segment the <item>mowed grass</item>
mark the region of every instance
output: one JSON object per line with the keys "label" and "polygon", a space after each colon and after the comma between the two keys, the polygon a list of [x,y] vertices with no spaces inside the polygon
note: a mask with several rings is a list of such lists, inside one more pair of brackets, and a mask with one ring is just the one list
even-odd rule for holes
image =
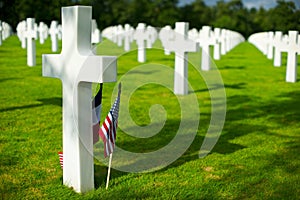
{"label": "mowed grass", "polygon": [[[95,158],[95,190],[84,194],[78,194],[62,185],[62,174],[57,153],[62,149],[62,86],[60,80],[42,77],[41,68],[41,55],[51,53],[50,40],[43,45],[37,44],[37,67],[26,67],[26,50],[21,48],[16,36],[6,39],[0,47],[0,95],[0,126],[1,130],[0,141],[0,199],[202,199],[297,199],[300,195],[300,101],[300,83],[285,83],[286,56],[283,56],[283,65],[279,68],[273,67],[271,61],[249,43],[242,43],[232,50],[219,61],[215,61],[218,70],[199,73],[200,53],[189,53],[189,81],[191,85],[189,95],[196,95],[201,116],[198,131],[193,143],[183,155],[170,165],[157,171],[146,173],[129,173],[116,170],[112,170],[109,189],[105,190],[107,167]],[[163,54],[160,43],[156,42],[154,49],[147,50],[147,61],[145,66],[138,63],[136,50],[126,53],[110,41],[104,41],[98,48],[98,53],[118,56],[118,79],[121,79],[137,67],[149,67],[148,73],[134,71],[137,78],[136,83],[139,87],[128,97],[122,95],[121,103],[129,98],[129,108],[132,121],[141,126],[145,126],[152,122],[148,111],[153,104],[162,105],[167,113],[166,123],[159,133],[149,138],[137,138],[127,135],[126,131],[118,130],[117,146],[128,151],[140,153],[158,150],[169,143],[175,136],[181,121],[181,114],[178,97],[165,87],[154,83],[138,85],[139,78],[155,75],[155,71],[151,72],[151,66],[161,65],[173,68],[174,54],[167,56]],[[198,158],[199,151],[210,122],[212,98],[209,93],[222,88],[219,84],[206,84],[205,78],[218,71],[223,79],[227,99],[226,120],[220,137],[212,152],[203,158]],[[102,122],[116,94],[112,92],[116,83],[104,83]],[[102,154],[101,142],[95,148],[95,152]],[[119,123],[125,120],[120,109]],[[128,83],[122,81],[123,87]],[[161,79],[171,78],[162,76]]]}

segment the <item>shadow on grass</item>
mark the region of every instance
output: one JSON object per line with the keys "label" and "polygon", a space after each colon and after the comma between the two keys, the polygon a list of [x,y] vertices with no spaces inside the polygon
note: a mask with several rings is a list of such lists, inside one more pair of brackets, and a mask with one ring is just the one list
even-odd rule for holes
{"label": "shadow on grass", "polygon": [[60,97],[55,97],[51,98],[47,98],[39,99],[37,100],[41,102],[45,105],[49,105],[60,106],[61,108],[62,104],[62,98]]}
{"label": "shadow on grass", "polygon": [[212,84],[212,87],[208,88],[201,89],[193,91],[190,92],[194,92],[196,93],[200,92],[205,92],[209,91],[216,90],[224,88],[227,89],[225,88],[230,89],[243,89],[245,88],[247,84],[243,82],[239,83],[233,84]]}
{"label": "shadow on grass", "polygon": [[226,66],[218,68],[220,70],[243,70],[247,68],[244,66]]}
{"label": "shadow on grass", "polygon": [[138,74],[149,75],[155,73],[159,72],[157,70],[153,70],[149,71],[150,70],[146,71],[142,71],[134,70],[133,71],[129,71],[128,74]]}
{"label": "shadow on grass", "polygon": [[[94,167],[94,180],[95,188],[98,189],[100,187],[105,187],[107,179],[107,177],[108,167],[95,164]],[[126,172],[122,172],[111,168],[110,180],[112,180],[116,178],[127,174]]]}
{"label": "shadow on grass", "polygon": [[[227,146],[222,141],[229,141],[235,138],[252,133],[257,133],[258,137],[253,141],[255,145],[262,147],[267,144],[266,148],[275,148],[259,152],[252,156],[246,154],[245,157],[248,161],[257,163],[255,168],[235,169],[231,167],[230,171],[240,175],[235,178],[236,182],[246,183],[240,189],[239,198],[247,197],[248,198],[254,195],[254,193],[260,192],[272,198],[277,198],[288,197],[292,199],[297,199],[300,193],[299,187],[296,186],[299,180],[295,174],[300,174],[300,136],[295,133],[291,133],[291,127],[299,128],[300,114],[300,106],[299,102],[300,96],[300,91],[281,93],[270,100],[264,101],[256,96],[234,96],[228,99],[229,107],[228,114],[226,124],[223,131],[224,133],[221,137],[218,143],[213,150],[213,152],[219,152]],[[233,174],[227,173],[221,178],[229,184]],[[259,120],[252,124],[246,122],[254,119]],[[264,138],[270,138],[269,142]],[[247,177],[248,181],[244,181]],[[268,193],[264,192],[268,189]]]}
{"label": "shadow on grass", "polygon": [[[1,164],[0,166],[2,167],[7,166],[17,165],[20,161],[19,160],[19,156],[17,155],[10,154],[10,156],[5,155],[1,154],[0,156]],[[1,169],[0,172],[2,171]],[[3,143],[2,141],[1,143]]]}
{"label": "shadow on grass", "polygon": [[[262,135],[278,136],[280,138],[290,140],[286,143],[284,156],[280,153],[266,158],[263,153],[257,155],[258,163],[260,159],[262,160],[266,160],[270,163],[264,167],[266,168],[271,168],[277,166],[284,169],[289,173],[294,173],[300,169],[299,164],[290,164],[287,162],[281,162],[281,158],[291,158],[295,161],[300,158],[296,152],[300,152],[300,137],[294,137],[283,135],[276,135],[273,130],[277,128],[270,128],[270,124],[258,121],[258,122],[247,123],[247,121],[252,120],[267,119],[273,126],[280,127],[298,124],[300,120],[300,106],[299,102],[300,96],[300,91],[278,94],[274,99],[265,101],[265,102],[257,96],[238,95],[229,97],[227,102],[228,108],[225,125],[223,129],[222,134],[211,152],[211,153],[230,154],[245,148],[249,148],[249,147],[234,143],[231,141],[237,138],[253,133],[258,133]],[[165,145],[174,137],[169,135],[171,133],[166,131],[158,136],[154,136],[151,141],[148,142],[149,139],[138,139],[133,141],[130,145],[126,142],[122,142],[121,146],[126,147],[130,146],[128,150],[135,152],[139,152],[140,149],[150,151],[154,151]],[[178,159],[170,165],[162,170],[179,166],[187,162],[194,160],[199,159],[199,150],[204,139],[205,138],[198,133],[188,150]],[[203,127],[202,124],[209,124],[210,114],[203,115],[201,112],[201,124],[199,124],[199,132],[206,132],[208,127]],[[172,130],[180,124],[180,121],[172,120],[168,120],[164,128],[167,130]],[[258,140],[257,146],[264,144],[265,140]]]}
{"label": "shadow on grass", "polygon": [[[272,101],[263,102],[260,98],[256,96],[238,95],[230,97],[227,100],[228,109],[226,117],[226,122],[223,131],[223,133],[218,143],[215,147],[213,151],[220,152],[220,150],[224,144],[224,140],[227,144],[227,142],[237,137],[243,136],[253,132],[258,132],[269,135],[274,135],[274,134],[268,125],[263,123],[255,124],[246,123],[247,120],[258,119],[267,117],[267,120],[271,123],[275,123],[275,125],[279,127],[293,125],[298,124],[300,120],[300,106],[299,102],[300,96],[300,91],[295,92],[287,93],[283,93],[279,95],[272,99]],[[287,137],[282,135],[281,137]],[[299,145],[295,147],[299,148]],[[300,138],[296,139],[299,141]]]}
{"label": "shadow on grass", "polygon": [[7,81],[21,79],[19,78],[1,78],[0,81],[0,83]]}
{"label": "shadow on grass", "polygon": [[34,104],[27,105],[21,106],[17,106],[9,107],[2,109],[0,109],[0,112],[15,111],[13,110],[24,109],[39,107],[46,105],[62,106],[62,98],[58,97],[55,97],[51,98],[46,98],[42,99],[38,99],[36,100],[42,103]]}

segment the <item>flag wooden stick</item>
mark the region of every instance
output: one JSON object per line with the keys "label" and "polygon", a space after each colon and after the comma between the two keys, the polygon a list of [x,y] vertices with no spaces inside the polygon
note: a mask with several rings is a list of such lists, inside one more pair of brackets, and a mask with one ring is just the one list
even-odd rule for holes
{"label": "flag wooden stick", "polygon": [[111,166],[112,160],[112,154],[111,152],[109,159],[109,164],[107,177],[106,186],[106,191],[108,188],[110,177]]}

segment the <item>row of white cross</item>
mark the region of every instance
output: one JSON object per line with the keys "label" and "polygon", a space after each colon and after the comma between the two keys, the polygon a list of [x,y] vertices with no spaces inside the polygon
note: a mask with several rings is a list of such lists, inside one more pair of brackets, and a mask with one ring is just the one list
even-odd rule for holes
{"label": "row of white cross", "polygon": [[24,20],[18,23],[18,24],[16,28],[18,37],[21,42],[21,47],[23,48],[27,48],[27,65],[30,66],[35,66],[36,64],[36,45],[35,41],[39,38],[40,44],[44,44],[45,40],[49,37],[47,36],[50,35],[51,41],[51,46],[52,52],[57,52],[58,50],[58,39],[62,38],[61,32],[61,28],[60,24],[59,26],[57,21],[52,21],[51,23],[50,30],[48,27],[44,22],[40,22],[38,26],[34,18],[27,18],[26,21]]}
{"label": "row of white cross", "polygon": [[[39,37],[40,44],[44,44],[44,43],[50,33],[51,41],[53,38],[57,38],[61,39],[61,26],[60,24],[59,26],[57,21],[52,21],[51,23],[50,30],[48,27],[44,22],[40,22],[38,26],[34,18],[29,18],[27,19],[22,21],[18,23],[16,30],[17,30],[17,35],[21,43],[22,48],[26,48],[27,46],[26,41],[27,43],[28,36],[32,35],[32,39],[33,39],[37,40]],[[52,51],[55,52],[59,49],[56,48],[52,46]],[[54,46],[56,42],[54,40]]]}
{"label": "row of white cross", "polygon": [[263,54],[267,56],[268,59],[274,59],[272,64],[276,67],[280,67],[282,64],[282,52],[287,52],[287,57],[286,78],[286,82],[291,82],[293,83],[297,81],[297,66],[298,64],[297,55],[300,55],[300,36],[298,31],[289,31],[287,35],[283,35],[283,33],[279,31],[274,32],[263,32],[254,34],[249,37],[248,41],[256,46]]}
{"label": "row of white cross", "polygon": [[8,23],[4,22],[3,23],[0,19],[0,46],[2,45],[2,41],[6,40],[8,37],[12,35],[12,29],[10,25]]}
{"label": "row of white cross", "polygon": [[[38,26],[34,18],[27,18],[26,21],[24,20],[18,23],[16,30],[17,30],[17,35],[21,43],[21,48],[27,48],[27,66],[36,66],[36,53],[35,40],[39,39],[40,44],[43,44],[50,34],[51,44],[51,48],[52,52],[58,52],[58,40],[62,40],[62,27],[57,21],[53,20],[51,23],[50,28],[43,22],[40,22]],[[91,43],[99,43],[101,40],[100,30],[97,28],[97,24],[95,20],[92,20],[91,24]]]}
{"label": "row of white cross", "polygon": [[[119,46],[124,45],[124,51],[130,51],[130,45],[135,39],[137,43],[138,49],[152,48],[153,43],[155,42],[158,37],[161,41],[165,49],[165,54],[169,56],[170,52],[167,48],[169,41],[176,41],[176,36],[175,31],[168,25],[160,29],[159,33],[155,28],[151,26],[147,26],[143,23],[139,23],[136,30],[128,24],[125,24],[124,29],[122,25],[112,26],[104,29],[102,35],[115,43]],[[208,52],[209,46],[214,46],[214,53],[213,57],[215,60],[219,60],[221,55],[225,55],[228,51],[241,42],[245,41],[244,40],[243,36],[237,32],[229,30],[217,28],[213,30],[208,26],[203,26],[199,32],[195,29],[189,30],[187,34],[189,39],[197,42],[200,48],[204,49],[204,52]],[[146,60],[145,52],[141,50],[137,60],[140,62],[145,62]],[[204,64],[203,70],[209,70],[209,66]],[[205,64],[207,63],[207,59],[203,59]]]}
{"label": "row of white cross", "polygon": [[196,52],[200,49],[202,49],[201,60],[201,69],[205,71],[209,71],[211,67],[210,45],[214,47],[214,59],[219,60],[221,56],[225,54],[239,43],[245,41],[242,35],[236,32],[230,30],[215,28],[213,32],[209,26],[204,26],[199,32],[195,29],[189,30],[189,24],[185,22],[176,22],[174,31],[170,26],[166,26],[160,29],[159,34],[155,28],[151,26],[147,26],[143,23],[139,23],[135,31],[128,23],[124,27],[121,25],[109,27],[103,30],[103,37],[105,37],[116,43],[119,47],[124,44],[124,51],[130,51],[130,44],[135,40],[138,47],[138,53],[137,60],[142,63],[146,61],[146,49],[151,47],[158,37],[161,41],[166,55],[170,55],[170,52],[175,52],[175,64],[174,93],[177,94],[184,95],[188,93],[187,71],[188,65],[188,52]]}

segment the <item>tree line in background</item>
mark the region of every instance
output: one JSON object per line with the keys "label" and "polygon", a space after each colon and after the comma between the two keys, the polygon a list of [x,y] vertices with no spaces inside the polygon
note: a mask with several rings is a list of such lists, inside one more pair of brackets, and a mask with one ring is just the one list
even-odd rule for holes
{"label": "tree line in background", "polygon": [[128,23],[135,27],[140,21],[155,27],[162,27],[166,25],[174,26],[175,22],[182,21],[190,22],[190,28],[195,28],[199,29],[204,25],[209,25],[215,27],[225,28],[240,32],[246,37],[256,32],[267,31],[282,31],[285,33],[289,30],[296,30],[300,31],[300,10],[296,8],[294,2],[287,2],[283,0],[277,0],[277,6],[268,10],[261,7],[260,9],[253,8],[249,9],[244,6],[241,0],[232,0],[228,2],[221,0],[214,6],[207,6],[203,0],[196,0],[190,4],[179,7],[178,0],[54,0],[45,0],[41,1],[35,0],[0,0],[0,20],[4,21],[10,24],[15,28],[18,22],[29,17],[34,17],[37,22],[42,21],[50,25],[51,20],[56,20],[60,21],[61,9],[62,6],[80,5],[88,5],[93,7],[93,19],[97,20],[98,26],[101,30],[108,26]]}

